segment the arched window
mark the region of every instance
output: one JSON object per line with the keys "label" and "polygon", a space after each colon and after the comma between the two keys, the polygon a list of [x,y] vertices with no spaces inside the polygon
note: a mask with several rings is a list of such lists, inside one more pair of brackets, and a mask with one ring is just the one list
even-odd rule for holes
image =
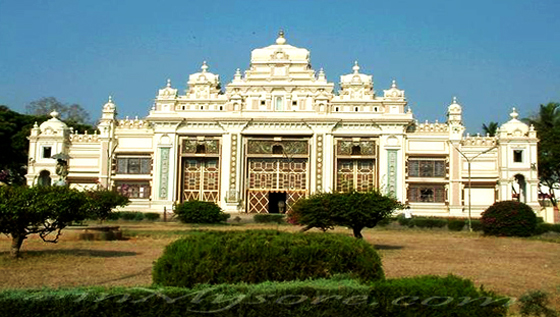
{"label": "arched window", "polygon": [[38,180],[38,186],[49,186],[51,185],[51,181],[50,172],[46,170],[44,170],[40,172]]}
{"label": "arched window", "polygon": [[272,148],[272,153],[275,154],[284,154],[283,147],[280,145],[274,145]]}
{"label": "arched window", "polygon": [[198,144],[196,148],[196,152],[194,153],[199,154],[205,154],[206,152],[206,148],[204,144]]}
{"label": "arched window", "polygon": [[357,145],[356,145],[352,147],[352,150],[351,155],[361,155],[361,147]]}

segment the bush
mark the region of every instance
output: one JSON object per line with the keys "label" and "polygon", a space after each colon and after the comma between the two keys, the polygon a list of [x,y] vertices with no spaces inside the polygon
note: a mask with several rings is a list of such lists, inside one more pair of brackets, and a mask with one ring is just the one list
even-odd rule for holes
{"label": "bush", "polygon": [[531,207],[523,203],[515,201],[503,201],[495,203],[482,213],[481,223],[485,235],[504,236],[511,236],[526,237],[535,234],[537,221],[536,216]]}
{"label": "bush", "polygon": [[120,214],[123,212],[113,212],[109,213],[109,214],[106,219],[108,220],[112,220],[115,221],[121,218],[122,215]]}
{"label": "bush", "polygon": [[[483,231],[482,221],[477,219],[471,219],[471,227],[473,231]],[[468,221],[466,221],[467,226],[468,225]]]}
{"label": "bush", "polygon": [[442,228],[446,226],[447,224],[447,220],[445,219],[436,218],[420,217],[415,217],[413,222],[416,227],[421,228]]}
{"label": "bush", "polygon": [[377,226],[387,226],[391,224],[391,223],[396,221],[399,219],[396,217],[390,217],[383,219],[378,222]]}
{"label": "bush", "polygon": [[465,219],[449,219],[448,222],[448,229],[451,231],[462,231],[466,224],[466,223]]}
{"label": "bush", "polygon": [[136,219],[138,212],[122,211],[124,212],[120,212],[120,219],[124,220],[128,220],[131,221]]}
{"label": "bush", "polygon": [[156,221],[160,219],[160,213],[156,212],[146,212],[148,213],[144,213],[144,218],[150,221]]}
{"label": "bush", "polygon": [[253,216],[253,220],[257,223],[279,223],[277,224],[285,223],[284,218],[285,220],[285,215],[281,214],[257,214]]}
{"label": "bush", "polygon": [[540,291],[531,291],[524,295],[519,299],[520,305],[520,310],[521,316],[534,316],[555,317],[559,314],[552,308],[548,307],[550,303],[548,293]]}
{"label": "bush", "polygon": [[540,223],[536,225],[537,226],[535,234],[542,234],[550,232],[553,232],[560,233],[560,224]]}
{"label": "bush", "polygon": [[157,260],[153,270],[153,280],[157,285],[188,287],[201,283],[215,284],[244,282],[249,283],[258,283],[268,281],[304,280],[310,278],[324,278],[339,274],[349,274],[364,281],[374,281],[384,278],[380,258],[372,246],[367,242],[340,235],[315,233],[306,234],[300,233],[293,234],[269,230],[250,230],[252,231],[198,232],[167,246],[162,256]]}
{"label": "bush", "polygon": [[281,282],[269,282],[253,285],[240,284],[215,286],[211,289],[206,286],[202,286],[191,289],[170,287],[157,288],[92,287],[84,288],[25,290],[0,290],[0,306],[4,316],[40,316],[45,317],[96,316],[218,316],[222,317],[255,316],[278,317],[282,316],[305,317],[334,316],[353,316],[357,317],[374,316],[420,316],[441,317],[445,316],[468,317],[495,317],[506,316],[508,298],[476,288],[471,281],[452,276],[442,277],[427,276],[380,281],[366,285],[360,284],[356,280],[340,279]]}
{"label": "bush", "polygon": [[231,216],[223,212],[219,206],[212,202],[200,201],[189,201],[178,204],[174,211],[180,221],[184,223],[190,223],[211,224],[223,222],[227,220]]}
{"label": "bush", "polygon": [[401,226],[405,226],[410,228],[414,227],[414,222],[413,218],[407,218],[402,214],[398,216],[398,221]]}
{"label": "bush", "polygon": [[144,220],[145,216],[143,212],[135,212],[133,219],[135,221],[140,221]]}

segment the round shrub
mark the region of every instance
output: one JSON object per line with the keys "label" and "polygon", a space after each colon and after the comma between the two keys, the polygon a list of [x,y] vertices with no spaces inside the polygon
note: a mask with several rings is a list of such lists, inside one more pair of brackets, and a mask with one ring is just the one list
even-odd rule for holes
{"label": "round shrub", "polygon": [[524,237],[533,235],[536,231],[536,216],[531,207],[523,203],[515,201],[503,201],[495,203],[482,213],[481,223],[484,234],[498,236],[515,236]]}
{"label": "round shrub", "polygon": [[124,220],[135,220],[137,212],[124,211],[119,213],[121,219]]}
{"label": "round shrub", "polygon": [[174,212],[179,220],[184,223],[212,224],[226,221],[230,215],[223,212],[219,206],[212,202],[200,201],[190,201],[184,202],[180,204],[175,208]]}
{"label": "round shrub", "polygon": [[269,230],[252,230],[248,231],[222,231],[196,232],[167,246],[163,254],[156,262],[153,269],[153,280],[156,285],[187,287],[202,283],[216,284],[225,283],[258,283],[268,281],[304,280],[311,278],[328,278],[338,274],[347,274],[363,281],[372,281],[385,279],[380,258],[371,245],[362,240],[335,234],[313,233],[288,233]]}

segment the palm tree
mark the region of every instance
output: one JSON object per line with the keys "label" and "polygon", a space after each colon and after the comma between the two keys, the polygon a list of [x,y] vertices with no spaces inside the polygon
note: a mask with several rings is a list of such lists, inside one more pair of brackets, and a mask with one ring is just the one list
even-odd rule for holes
{"label": "palm tree", "polygon": [[488,125],[484,124],[483,123],[482,128],[484,132],[484,134],[489,136],[494,137],[496,134],[499,126],[498,122],[491,121]]}

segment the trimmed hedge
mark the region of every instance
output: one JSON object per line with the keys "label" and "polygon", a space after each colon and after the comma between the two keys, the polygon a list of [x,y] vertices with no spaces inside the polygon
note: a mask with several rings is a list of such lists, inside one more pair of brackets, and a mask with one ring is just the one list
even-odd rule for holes
{"label": "trimmed hedge", "polygon": [[304,280],[310,278],[327,278],[337,274],[348,274],[363,281],[372,281],[385,279],[380,259],[377,253],[369,243],[343,235],[318,233],[289,233],[270,230],[250,230],[252,231],[196,232],[167,246],[163,254],[156,262],[153,269],[153,282],[158,285],[188,287],[202,283],[214,284],[243,282],[250,283],[259,283],[267,281],[275,281]]}
{"label": "trimmed hedge", "polygon": [[148,213],[144,213],[144,218],[147,220],[152,221],[156,221],[160,219],[160,213],[156,212],[146,212]]}
{"label": "trimmed hedge", "polygon": [[421,228],[442,228],[446,226],[447,226],[447,220],[443,218],[418,217],[414,218],[413,219],[413,223],[416,227]]}
{"label": "trimmed hedge", "polygon": [[447,226],[450,231],[462,231],[463,229],[466,225],[466,220],[464,219],[449,219],[448,222]]}
{"label": "trimmed hedge", "polygon": [[224,213],[220,207],[213,202],[201,201],[195,200],[193,201],[187,201],[177,205],[174,211],[180,221],[184,223],[210,224],[214,224],[224,222],[230,217],[230,214]]}
{"label": "trimmed hedge", "polygon": [[537,220],[534,212],[531,207],[523,203],[515,201],[503,201],[495,203],[483,212],[481,220],[483,230],[485,235],[502,236],[509,236],[526,237],[535,234]]}
{"label": "trimmed hedge", "polygon": [[257,223],[276,223],[280,224],[285,223],[285,218],[286,218],[284,214],[270,214],[267,213],[263,214],[255,214],[253,217],[254,222]]}
{"label": "trimmed hedge", "polygon": [[327,316],[396,316],[427,316],[431,317],[456,316],[483,317],[506,316],[509,299],[475,287],[471,281],[454,276],[441,277],[426,276],[382,281],[364,285],[349,279],[340,279],[282,282],[269,282],[253,285],[242,284],[209,286],[203,285],[191,289],[168,287],[160,288],[142,287],[126,288],[122,287],[108,288],[99,287],[67,289],[17,290],[0,291],[0,304],[3,316],[40,316],[45,317],[108,316],[139,317],[148,316],[218,316],[222,317],[255,316],[279,317],[284,316],[304,317]]}
{"label": "trimmed hedge", "polygon": [[540,223],[537,226],[536,230],[536,234],[542,234],[550,232],[553,232],[560,233],[560,224]]}

